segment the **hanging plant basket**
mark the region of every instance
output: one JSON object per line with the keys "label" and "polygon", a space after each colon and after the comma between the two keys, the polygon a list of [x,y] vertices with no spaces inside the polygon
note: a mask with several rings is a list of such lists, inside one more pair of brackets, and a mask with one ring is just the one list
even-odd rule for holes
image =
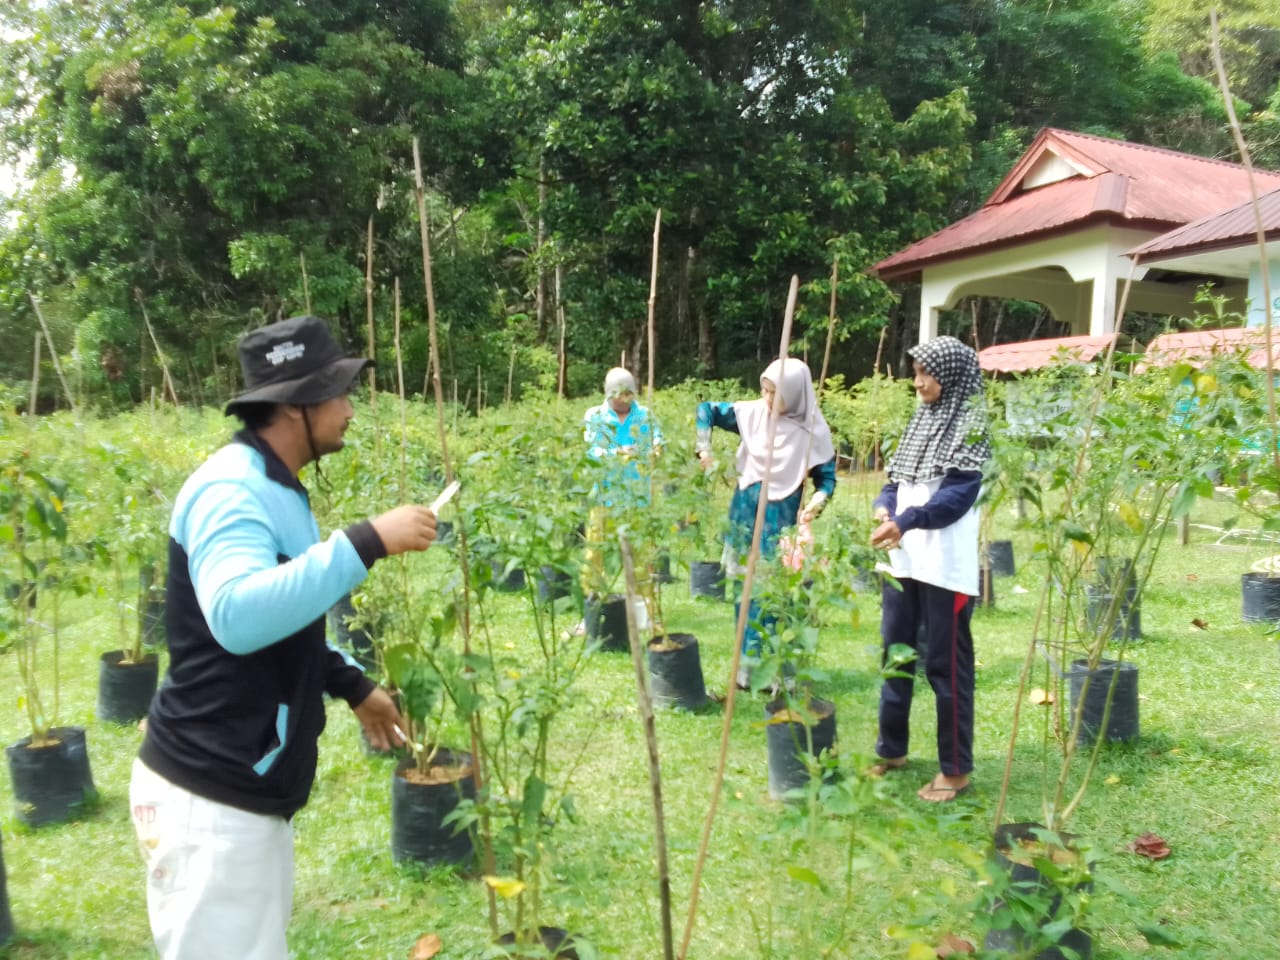
{"label": "hanging plant basket", "polygon": [[392,775],[391,840],[393,860],[397,864],[409,860],[425,863],[467,863],[473,856],[472,837],[467,830],[455,833],[454,824],[444,824],[445,818],[454,811],[462,798],[473,799],[475,794],[471,754],[441,749],[436,754],[426,777],[419,774],[413,756],[401,761]]}
{"label": "hanging plant basket", "polygon": [[6,748],[15,802],[15,812],[18,820],[28,826],[34,827],[70,819],[95,802],[98,795],[92,779],[84,729],[80,727],[58,727],[50,730],[50,744],[32,747],[29,736]]}
{"label": "hanging plant basket", "polygon": [[159,656],[154,653],[146,653],[140,661],[126,663],[124,651],[114,650],[103,653],[100,658],[97,706],[96,712],[99,719],[107,722],[124,724],[135,723],[147,715],[158,684],[159,672]]}
{"label": "hanging plant basket", "polygon": [[674,633],[656,638],[648,644],[647,654],[653,702],[655,706],[696,710],[708,703],[697,638],[690,634]]}

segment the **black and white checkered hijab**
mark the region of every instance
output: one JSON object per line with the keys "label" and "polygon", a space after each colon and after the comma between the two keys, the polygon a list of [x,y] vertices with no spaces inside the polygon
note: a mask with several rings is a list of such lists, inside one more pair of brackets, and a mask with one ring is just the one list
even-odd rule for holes
{"label": "black and white checkered hijab", "polygon": [[940,398],[932,404],[919,403],[888,466],[889,480],[920,482],[943,476],[948,470],[979,471],[992,454],[987,437],[981,373],[976,351],[953,337],[942,336],[910,349],[907,354],[939,382],[942,388]]}

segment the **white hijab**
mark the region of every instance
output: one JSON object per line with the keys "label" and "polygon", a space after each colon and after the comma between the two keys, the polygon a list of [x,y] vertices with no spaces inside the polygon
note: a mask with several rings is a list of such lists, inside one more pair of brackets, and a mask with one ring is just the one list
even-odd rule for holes
{"label": "white hijab", "polygon": [[[770,381],[775,387],[775,400],[782,404],[774,441],[772,465],[769,475],[768,500],[775,501],[785,499],[801,487],[810,469],[834,458],[835,452],[830,429],[819,409],[810,371],[804,362],[794,357],[772,362],[761,375],[761,381]],[[764,479],[768,458],[768,425],[770,410],[764,398],[739,402],[733,404],[741,440],[737,453],[738,486],[742,490]]]}

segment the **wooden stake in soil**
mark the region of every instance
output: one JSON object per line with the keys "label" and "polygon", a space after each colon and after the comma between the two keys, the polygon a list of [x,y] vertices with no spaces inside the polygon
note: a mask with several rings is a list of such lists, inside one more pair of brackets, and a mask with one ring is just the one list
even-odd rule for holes
{"label": "wooden stake in soil", "polygon": [[655,357],[656,351],[655,328],[655,314],[656,294],[659,266],[659,245],[662,213],[660,207],[655,214],[652,249],[650,287],[647,308],[648,370],[648,377],[646,401],[652,408],[655,385]]}
{"label": "wooden stake in soil", "polygon": [[[441,381],[436,313],[430,251],[429,226],[425,201],[425,183],[422,172],[419,142],[416,136],[413,141],[416,204],[418,209],[429,336],[429,363],[435,401],[437,426],[447,484],[453,482],[454,476],[445,426],[443,389]],[[462,577],[462,601],[460,605],[459,624],[463,638],[464,656],[471,656],[470,571],[465,524],[459,523],[457,527],[458,553]],[[479,711],[472,711],[469,716],[469,724],[473,762],[473,780],[478,794],[482,792],[486,775],[483,753],[479,747],[483,737]],[[481,814],[481,832],[484,841],[482,866],[486,874],[494,874],[496,858],[492,844],[487,812]],[[495,890],[486,885],[489,920],[492,934],[496,938],[499,933]]]}
{"label": "wooden stake in soil", "polygon": [[[727,688],[718,761],[691,886],[690,903],[679,954],[680,960],[686,960],[693,929],[696,920],[701,878],[709,847],[711,831],[717,811],[726,766],[729,740],[735,701],[737,672],[741,661],[741,650],[748,617],[755,572],[760,556],[765,513],[768,502],[768,480],[772,465],[779,411],[778,406],[772,406],[768,420],[765,470],[762,478],[751,546],[747,560],[735,632],[734,647]],[[793,275],[787,300],[779,355],[785,365],[789,352],[790,340],[799,283],[797,276]]]}
{"label": "wooden stake in soil", "polygon": [[631,546],[624,533],[619,538],[627,590],[626,610],[629,646],[637,684],[637,700],[647,747],[654,817],[664,960],[673,960],[673,932],[671,910],[671,891],[659,757],[652,699],[647,684],[644,651],[636,621],[636,603],[640,595],[637,583]]}
{"label": "wooden stake in soil", "polygon": [[[373,289],[374,233],[373,218],[369,217],[367,227],[365,288],[367,331],[367,357],[371,360],[376,360],[375,347],[376,343],[375,336]],[[377,406],[376,371],[371,363],[367,370],[371,410],[376,412]]]}
{"label": "wooden stake in soil", "polygon": [[71,409],[73,413],[77,412],[77,408],[59,361],[56,349],[53,343],[49,329],[41,311],[39,302],[35,296],[29,293],[27,294],[32,305],[45,338],[46,343],[50,351],[51,361]]}
{"label": "wooden stake in soil", "polygon": [[304,294],[304,305],[305,313],[309,315],[312,313],[310,293],[309,290],[309,281],[306,266],[305,253],[301,250],[299,253],[301,277],[302,278]]}
{"label": "wooden stake in soil", "polygon": [[145,326],[162,370],[163,384],[167,390],[171,400],[175,406],[180,405],[169,369],[149,319],[149,315],[144,302],[141,289],[135,288],[134,293],[143,316]]}
{"label": "wooden stake in soil", "polygon": [[33,368],[29,406],[27,412],[28,425],[34,424],[38,399],[38,391],[41,354],[41,334],[37,331],[34,336],[33,359]]}

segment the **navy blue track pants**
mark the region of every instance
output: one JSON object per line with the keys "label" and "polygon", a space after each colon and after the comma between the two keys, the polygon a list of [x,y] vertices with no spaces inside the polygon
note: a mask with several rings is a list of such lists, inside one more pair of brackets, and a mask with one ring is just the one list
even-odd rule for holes
{"label": "navy blue track pants", "polygon": [[[902,579],[900,590],[887,580],[883,585],[881,631],[884,657],[892,644],[904,644],[917,650],[936,700],[938,757],[941,772],[949,776],[963,776],[973,770],[974,656],[970,621],[973,597],[910,579]],[[885,678],[880,692],[879,729],[876,752],[879,757],[894,759],[908,755],[910,714],[916,663],[902,669],[914,676]]]}

